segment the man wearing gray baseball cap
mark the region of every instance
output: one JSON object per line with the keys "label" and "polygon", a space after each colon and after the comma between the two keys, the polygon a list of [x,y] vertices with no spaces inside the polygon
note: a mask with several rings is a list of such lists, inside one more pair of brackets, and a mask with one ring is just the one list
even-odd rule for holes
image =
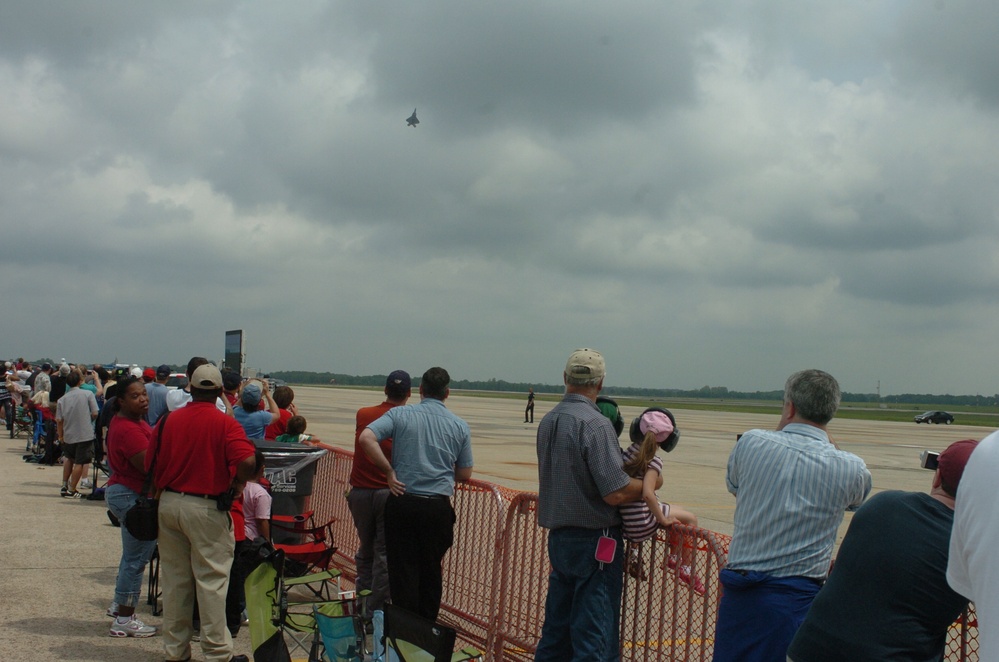
{"label": "man wearing gray baseball cap", "polygon": [[536,435],[539,472],[538,521],[548,531],[548,555],[552,566],[545,608],[545,620],[534,660],[556,662],[573,659],[619,660],[619,620],[623,578],[622,520],[617,506],[642,499],[642,482],[625,474],[621,449],[613,426],[597,407],[596,398],[602,388],[606,370],[603,356],[595,350],[584,348],[572,352],[564,369],[565,396],[541,421]]}

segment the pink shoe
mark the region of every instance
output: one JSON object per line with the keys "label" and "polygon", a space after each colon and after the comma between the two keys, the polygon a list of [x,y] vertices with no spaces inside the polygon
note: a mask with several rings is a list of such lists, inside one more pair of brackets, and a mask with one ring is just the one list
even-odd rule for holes
{"label": "pink shoe", "polygon": [[691,574],[691,570],[689,566],[680,566],[677,572],[678,579],[689,586],[693,591],[699,595],[704,595],[706,592],[706,588],[699,577]]}
{"label": "pink shoe", "polygon": [[666,564],[667,568],[672,569],[676,569],[679,562],[679,558],[677,554],[670,554],[667,559]]}

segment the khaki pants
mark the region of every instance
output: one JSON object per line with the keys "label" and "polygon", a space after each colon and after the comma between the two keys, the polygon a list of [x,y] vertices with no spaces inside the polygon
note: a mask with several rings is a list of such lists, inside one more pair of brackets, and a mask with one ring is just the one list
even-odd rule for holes
{"label": "khaki pants", "polygon": [[214,500],[164,491],[159,504],[159,551],[161,562],[161,583],[163,595],[163,637],[167,660],[185,660],[191,657],[192,616],[195,596],[199,606],[201,622],[201,647],[207,662],[229,662],[233,655],[232,638],[226,626],[226,596],[231,565],[233,561],[234,539],[229,513],[219,511]]}

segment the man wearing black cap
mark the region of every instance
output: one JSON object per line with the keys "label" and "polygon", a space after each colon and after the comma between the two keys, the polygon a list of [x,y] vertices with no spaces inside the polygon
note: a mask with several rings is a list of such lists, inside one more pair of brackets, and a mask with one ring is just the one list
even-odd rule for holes
{"label": "man wearing black cap", "polygon": [[162,364],[157,367],[155,371],[155,381],[146,384],[145,387],[149,402],[149,406],[146,419],[150,425],[154,425],[159,420],[160,416],[168,410],[167,405],[167,396],[168,390],[166,386],[171,370],[168,365]]}
{"label": "man wearing black cap", "polygon": [[968,604],[968,599],[947,586],[948,549],[954,520],[955,499],[966,463],[979,442],[972,440],[955,441],[940,454],[930,493],[887,491],[875,495],[856,511],[828,579],[817,595],[787,652],[787,659],[797,662],[878,662],[882,660],[942,660],[948,629]]}
{"label": "man wearing black cap", "polygon": [[[379,405],[358,409],[356,416],[355,439],[355,454],[349,481],[351,486],[347,499],[360,542],[355,557],[357,572],[356,587],[358,591],[367,589],[371,591],[367,604],[372,611],[382,609],[390,594],[385,539],[384,508],[390,493],[385,476],[371,461],[364,452],[358,440],[362,431],[392,408],[406,404],[411,394],[411,377],[406,371],[397,370],[388,375],[384,391],[386,399]],[[379,444],[387,460],[391,462],[392,438],[387,438]]]}
{"label": "man wearing black cap", "polygon": [[163,594],[163,637],[167,661],[191,660],[192,606],[197,598],[201,622],[201,648],[208,662],[246,661],[246,656],[233,656],[233,643],[226,621],[226,598],[235,542],[229,512],[232,498],[239,495],[246,482],[255,475],[255,450],[239,423],[216,408],[216,401],[222,392],[222,377],[215,365],[203,364],[194,370],[190,380],[191,402],[163,417],[154,431],[146,457],[146,470],[153,472],[154,484],[162,490],[159,508],[159,552],[162,564],[161,583]]}

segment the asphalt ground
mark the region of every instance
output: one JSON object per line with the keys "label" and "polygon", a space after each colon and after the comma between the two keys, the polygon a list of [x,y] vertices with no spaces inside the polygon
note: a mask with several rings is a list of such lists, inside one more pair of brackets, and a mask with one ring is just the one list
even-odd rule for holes
{"label": "asphalt ground", "polygon": [[[102,501],[72,500],[60,498],[61,468],[23,463],[24,436],[16,439],[0,438],[0,504],[0,571],[6,591],[0,600],[0,659],[24,661],[78,661],[143,662],[164,659],[161,638],[119,639],[108,637],[109,620],[104,613],[111,600],[120,552],[120,531],[109,524]],[[754,427],[771,428],[777,424],[777,416],[709,412],[675,409],[682,436],[678,447],[666,457],[662,500],[683,505],[697,514],[703,527],[730,535],[735,502],[724,486],[725,462],[738,434]],[[525,399],[515,400],[455,394],[446,402],[450,409],[467,420],[472,428],[475,477],[516,489],[534,491],[536,487],[535,426],[554,403],[538,400],[535,411],[535,424],[523,424]],[[840,447],[863,457],[873,473],[875,490],[895,489],[929,491],[931,472],[919,468],[919,454],[922,449],[941,450],[958,439],[984,437],[992,428],[842,420],[831,422],[831,434]],[[359,407],[381,402],[380,392],[338,388],[295,387],[298,410],[309,422],[309,431],[331,445],[353,449],[354,414]],[[145,603],[145,584],[137,615],[149,625],[161,624]],[[250,654],[248,631],[244,628],[236,639],[236,653]],[[640,408],[623,407],[626,421],[640,413]],[[204,659],[195,643],[193,660]],[[848,514],[840,531],[841,537],[850,519]]]}

